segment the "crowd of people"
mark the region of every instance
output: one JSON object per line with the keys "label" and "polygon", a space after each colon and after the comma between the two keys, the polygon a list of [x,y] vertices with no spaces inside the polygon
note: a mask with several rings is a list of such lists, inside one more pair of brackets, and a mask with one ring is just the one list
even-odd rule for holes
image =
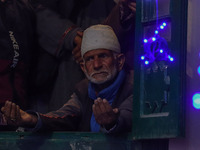
{"label": "crowd of people", "polygon": [[[114,132],[130,131],[131,127],[133,73],[133,65],[134,33],[134,28],[136,7],[136,3],[128,0],[121,0],[117,1],[109,0],[93,0],[81,1],[72,0],[68,1],[62,0],[51,0],[47,1],[41,0],[36,1],[20,0],[0,0],[1,19],[0,29],[1,35],[0,42],[1,54],[0,85],[1,121],[1,126],[14,127],[22,126],[30,129],[34,131],[42,130],[88,131],[97,132],[102,131],[111,133]],[[25,112],[28,108],[34,110]]]}

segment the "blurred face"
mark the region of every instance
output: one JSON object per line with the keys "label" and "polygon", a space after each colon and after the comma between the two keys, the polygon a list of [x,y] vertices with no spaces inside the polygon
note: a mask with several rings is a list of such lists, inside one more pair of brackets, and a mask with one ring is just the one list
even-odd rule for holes
{"label": "blurred face", "polygon": [[112,51],[104,49],[98,49],[96,50],[92,50],[85,53],[83,58],[84,60],[84,62],[82,66],[82,69],[87,77],[92,83],[99,84],[106,83],[106,82],[111,80],[115,77],[119,70],[117,66],[117,60],[114,56]]}

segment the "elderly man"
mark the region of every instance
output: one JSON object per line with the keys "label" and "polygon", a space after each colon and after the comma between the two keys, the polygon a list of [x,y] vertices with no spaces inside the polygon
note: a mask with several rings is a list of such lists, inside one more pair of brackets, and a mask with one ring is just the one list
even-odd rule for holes
{"label": "elderly man", "polygon": [[69,131],[83,131],[117,133],[130,131],[132,124],[132,103],[133,99],[132,94],[132,77],[123,69],[125,58],[121,51],[117,37],[111,27],[107,25],[95,25],[88,28],[84,31],[81,49],[81,53],[83,60],[81,67],[87,78],[79,83],[71,97],[63,107],[56,111],[50,112],[46,114],[42,114],[33,112],[25,112],[12,102],[6,102],[5,106],[1,109],[8,123],[8,124],[26,127],[36,131],[38,130]]}

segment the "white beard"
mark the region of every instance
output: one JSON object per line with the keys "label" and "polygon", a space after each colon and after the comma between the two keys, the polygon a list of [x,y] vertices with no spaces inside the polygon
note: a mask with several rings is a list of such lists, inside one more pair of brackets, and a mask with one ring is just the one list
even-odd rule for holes
{"label": "white beard", "polygon": [[[89,81],[90,81],[95,84],[99,84],[97,85],[105,83],[112,80],[113,79],[114,79],[117,73],[117,68],[115,65],[114,67],[111,71],[111,72],[107,70],[103,70],[99,71],[93,73],[89,76],[87,72],[85,72],[85,74]],[[98,72],[103,72],[101,71],[109,73],[108,74],[108,76],[103,80],[101,80],[99,81],[92,77],[92,75]]]}

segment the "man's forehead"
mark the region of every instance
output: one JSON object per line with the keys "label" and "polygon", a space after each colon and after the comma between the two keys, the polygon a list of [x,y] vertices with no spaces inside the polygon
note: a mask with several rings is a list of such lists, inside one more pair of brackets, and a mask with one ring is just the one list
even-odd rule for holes
{"label": "man's forehead", "polygon": [[97,55],[104,53],[109,53],[109,54],[113,52],[111,50],[103,49],[95,49],[97,50],[93,50],[89,51],[84,54],[84,58],[92,56]]}

